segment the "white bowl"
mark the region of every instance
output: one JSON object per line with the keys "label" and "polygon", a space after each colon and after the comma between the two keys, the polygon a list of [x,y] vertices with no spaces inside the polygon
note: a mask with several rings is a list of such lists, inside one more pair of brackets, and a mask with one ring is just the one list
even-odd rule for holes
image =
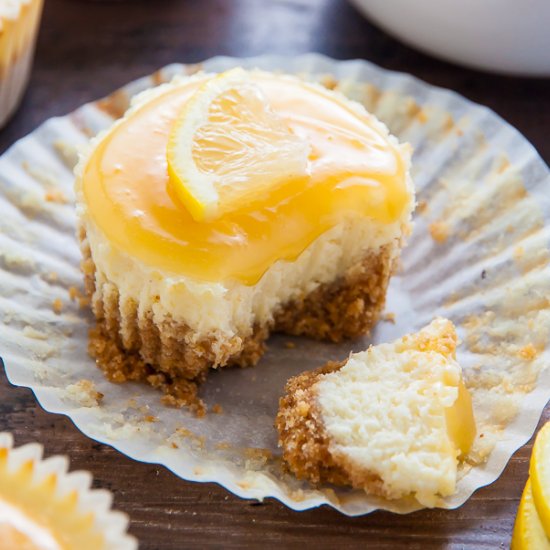
{"label": "white bowl", "polygon": [[476,68],[518,75],[550,76],[550,0],[351,0],[355,6],[383,29],[410,45],[438,57]]}

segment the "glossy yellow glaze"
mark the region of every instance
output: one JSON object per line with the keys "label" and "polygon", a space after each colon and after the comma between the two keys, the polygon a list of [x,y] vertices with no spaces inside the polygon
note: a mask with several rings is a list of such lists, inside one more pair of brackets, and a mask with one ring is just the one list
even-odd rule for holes
{"label": "glossy yellow glaze", "polygon": [[294,259],[321,234],[345,219],[368,216],[385,225],[398,220],[412,200],[406,185],[406,167],[400,149],[381,134],[370,116],[357,112],[344,101],[297,81],[265,75],[255,77],[255,82],[263,91],[272,107],[296,134],[309,142],[311,150],[307,177],[288,181],[268,194],[213,222],[196,222],[170,190],[166,153],[170,130],[180,111],[198,85],[197,81],[180,85],[147,102],[129,116],[102,140],[91,154],[82,174],[82,187],[89,212],[95,224],[111,243],[150,266],[210,281],[234,279],[246,284],[254,284],[273,263],[280,259]]}
{"label": "glossy yellow glaze", "polygon": [[449,436],[460,456],[465,456],[471,448],[476,434],[476,426],[473,411],[471,396],[463,381],[461,379],[458,385],[458,396],[453,405],[446,410],[446,415],[447,431]]}

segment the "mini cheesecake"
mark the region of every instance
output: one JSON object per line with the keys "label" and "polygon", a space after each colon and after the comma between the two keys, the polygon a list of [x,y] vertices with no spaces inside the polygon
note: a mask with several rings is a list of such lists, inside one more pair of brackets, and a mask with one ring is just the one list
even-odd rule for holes
{"label": "mini cheesecake", "polygon": [[363,489],[368,493],[391,499],[396,499],[412,496],[424,506],[434,506],[440,497],[452,495],[456,491],[457,467],[470,450],[476,431],[470,395],[463,382],[461,368],[455,358],[457,336],[452,322],[444,319],[437,319],[416,334],[408,335],[390,344],[372,346],[366,351],[354,354],[341,363],[330,363],[315,371],[304,373],[289,380],[276,420],[283,457],[289,469],[300,479],[306,479],[316,484],[326,482]]}
{"label": "mini cheesecake", "polygon": [[[143,379],[167,389],[175,383],[202,379],[209,368],[254,365],[263,353],[264,341],[273,330],[335,342],[367,334],[383,309],[388,283],[410,224],[415,197],[410,176],[410,147],[400,144],[374,116],[340,94],[290,76],[241,70],[254,90],[255,112],[262,107],[255,130],[260,135],[265,114],[292,135],[292,147],[305,151],[303,172],[293,176],[282,158],[279,167],[284,176],[275,186],[260,189],[255,196],[232,201],[230,210],[201,219],[179,199],[187,196],[175,185],[166,155],[176,124],[183,125],[216,75],[204,74],[179,79],[140,94],[124,117],[94,140],[76,168],[77,211],[86,287],[98,325],[91,350],[112,380]],[[210,145],[194,148],[192,157],[208,177]],[[234,135],[228,136],[213,116],[211,125],[224,143],[233,146]],[[263,153],[245,157],[244,168],[261,166]],[[232,107],[238,117],[245,107],[237,101]],[[241,130],[239,140],[248,141]]]}

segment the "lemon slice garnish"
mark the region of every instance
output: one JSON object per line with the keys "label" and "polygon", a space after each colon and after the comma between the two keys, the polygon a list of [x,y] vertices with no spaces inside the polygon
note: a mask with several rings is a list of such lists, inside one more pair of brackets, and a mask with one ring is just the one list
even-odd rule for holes
{"label": "lemon slice garnish", "polygon": [[248,71],[238,68],[220,74],[207,80],[193,95],[184,107],[173,125],[167,148],[168,170],[172,189],[193,217],[199,221],[216,219],[228,212],[234,211],[262,198],[272,189],[295,178],[304,177],[307,172],[309,144],[291,131],[284,119],[272,110],[267,99]]}
{"label": "lemon slice garnish", "polygon": [[536,508],[533,498],[531,479],[529,479],[524,489],[518,510],[514,528],[511,546],[511,550],[550,550],[550,540],[547,538]]}
{"label": "lemon slice garnish", "polygon": [[550,538],[550,422],[547,422],[539,432],[536,439],[532,454],[530,465],[530,474],[533,497],[539,516],[545,531],[548,538]]}

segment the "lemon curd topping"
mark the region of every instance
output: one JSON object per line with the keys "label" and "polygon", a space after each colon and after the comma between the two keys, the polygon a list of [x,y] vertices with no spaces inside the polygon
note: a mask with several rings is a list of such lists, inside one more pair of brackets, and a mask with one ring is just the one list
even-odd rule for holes
{"label": "lemon curd topping", "polygon": [[214,221],[196,221],[185,208],[171,188],[167,167],[166,151],[171,129],[180,112],[202,80],[196,79],[170,87],[136,109],[98,143],[83,169],[81,184],[88,210],[94,223],[114,245],[148,265],[198,279],[211,281],[233,279],[246,284],[255,284],[273,263],[281,259],[293,260],[325,231],[349,219],[369,217],[384,225],[400,221],[412,199],[407,184],[407,159],[399,145],[389,139],[378,122],[338,97],[294,79],[258,74],[254,78],[274,111],[283,118],[293,132],[309,144],[308,175],[290,179],[275,189]]}

